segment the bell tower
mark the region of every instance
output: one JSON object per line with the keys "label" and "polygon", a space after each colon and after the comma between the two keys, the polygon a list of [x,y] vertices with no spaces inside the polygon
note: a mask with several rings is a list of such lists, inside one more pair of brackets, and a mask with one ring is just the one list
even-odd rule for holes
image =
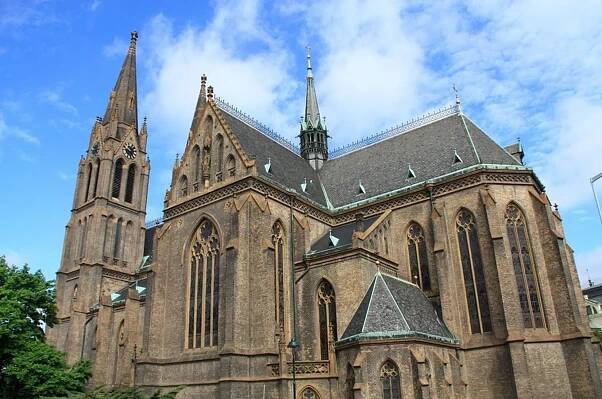
{"label": "bell tower", "polygon": [[121,287],[133,276],[140,265],[143,256],[147,194],[150,166],[146,151],[147,139],[147,118],[138,129],[136,69],[136,47],[138,36],[137,32],[132,32],[129,47],[114,88],[111,92],[104,118],[97,117],[91,132],[86,155],[80,158],[70,220],[67,224],[60,268],[57,274],[57,299],[59,323],[49,331],[49,338],[61,350],[67,352],[68,361],[78,360],[81,352],[82,338],[86,313],[101,302],[103,297]]}
{"label": "bell tower", "polygon": [[301,156],[308,161],[315,170],[319,170],[328,157],[328,137],[325,121],[321,118],[314,84],[313,73],[311,63],[311,49],[307,46],[307,73],[306,78],[307,82],[305,114],[301,121],[300,136],[300,140]]}

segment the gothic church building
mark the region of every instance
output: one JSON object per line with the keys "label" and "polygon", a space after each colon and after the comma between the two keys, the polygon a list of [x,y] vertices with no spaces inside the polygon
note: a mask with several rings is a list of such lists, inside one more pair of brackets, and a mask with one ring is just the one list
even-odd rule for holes
{"label": "gothic church building", "polygon": [[204,75],[185,148],[173,168],[171,184],[165,195],[163,218],[146,226],[145,218],[150,167],[147,151],[148,123],[140,125],[137,112],[136,39],[135,31],[105,113],[93,126],[86,155],[80,160],[71,216],[67,225],[61,264],[57,276],[58,323],[47,332],[49,342],[66,353],[69,363],[88,358],[93,364],[93,384],[166,389],[184,385],[180,398],[293,398],[312,399],[550,398],[602,398],[599,368],[602,358],[597,341],[593,343],[571,248],[566,241],[559,212],[552,207],[541,182],[530,168],[524,166],[521,143],[504,148],[495,143],[462,110],[460,102],[336,151],[328,148],[329,132],[319,110],[309,54],[305,114],[300,126],[298,147],[215,96]]}

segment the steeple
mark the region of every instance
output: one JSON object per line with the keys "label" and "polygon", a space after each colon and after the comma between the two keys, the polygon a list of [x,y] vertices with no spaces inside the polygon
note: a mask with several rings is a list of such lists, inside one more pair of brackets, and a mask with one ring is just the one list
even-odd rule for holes
{"label": "steeple", "polygon": [[323,163],[328,158],[328,148],[327,143],[328,135],[324,120],[321,118],[315,89],[314,82],[313,72],[311,64],[311,50],[309,46],[307,48],[307,64],[306,83],[307,81],[305,114],[301,121],[300,144],[301,152],[301,156],[307,160],[314,169],[320,169]]}
{"label": "steeple", "polygon": [[307,74],[306,78],[307,82],[306,96],[305,119],[306,124],[310,127],[316,127],[321,126],[320,115],[317,98],[314,85],[313,74],[311,63],[311,49],[308,45],[307,50]]}
{"label": "steeple", "polygon": [[103,120],[103,124],[115,120],[132,126],[137,130],[137,100],[136,67],[136,47],[138,36],[137,31],[132,31],[128,51],[109,101]]}

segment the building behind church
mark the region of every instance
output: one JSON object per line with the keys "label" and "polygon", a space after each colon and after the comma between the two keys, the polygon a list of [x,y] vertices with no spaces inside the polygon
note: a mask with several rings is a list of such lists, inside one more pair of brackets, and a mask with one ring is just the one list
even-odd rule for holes
{"label": "building behind church", "polygon": [[171,184],[165,195],[162,220],[145,225],[150,164],[147,152],[148,127],[145,119],[140,127],[137,109],[136,58],[137,35],[135,31],[105,113],[93,126],[86,156],[80,160],[71,216],[67,225],[61,264],[57,276],[58,323],[47,333],[49,342],[66,353],[69,363],[88,358],[93,364],[93,384],[167,389],[183,385],[182,398],[287,398],[320,399],[367,398],[602,398],[599,369],[602,356],[590,329],[571,248],[566,241],[559,212],[554,209],[535,173],[524,164],[521,143],[504,148],[495,143],[463,112],[460,102],[341,149],[328,148],[330,133],[318,105],[310,58],[308,54],[306,106],[297,147],[214,95],[203,75],[187,141],[173,168]]}

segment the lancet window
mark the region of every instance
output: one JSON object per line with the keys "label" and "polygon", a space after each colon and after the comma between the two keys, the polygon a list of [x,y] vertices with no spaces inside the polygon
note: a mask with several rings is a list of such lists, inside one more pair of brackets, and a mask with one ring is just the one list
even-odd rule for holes
{"label": "lancet window", "polygon": [[407,238],[409,261],[412,282],[418,285],[423,290],[430,290],[431,286],[427,251],[424,232],[421,226],[416,223],[412,223],[408,229],[407,234]]}
{"label": "lancet window", "polygon": [[380,377],[382,384],[383,395],[383,399],[401,399],[400,374],[399,370],[396,364],[393,361],[389,360],[382,365],[380,372]]}
{"label": "lancet window", "polygon": [[95,163],[95,174],[92,192],[92,196],[95,197],[97,192],[98,187],[98,183],[100,172],[100,161],[98,158]]}
{"label": "lancet window", "polygon": [[119,198],[121,190],[121,182],[123,165],[123,161],[122,159],[118,159],[115,163],[114,172],[113,171],[112,192],[112,198]]}
{"label": "lancet window", "polygon": [[184,196],[188,195],[188,180],[186,176],[185,175],[181,177],[179,183],[179,196],[181,197],[186,197]]}
{"label": "lancet window", "polygon": [[540,292],[535,265],[532,260],[531,251],[527,228],[524,215],[516,205],[511,204],[507,207],[505,215],[508,239],[509,239],[511,256],[516,280],[523,321],[525,328],[544,328],[544,318],[542,309]]}
{"label": "lancet window", "polygon": [[491,331],[491,323],[487,292],[485,284],[485,279],[476,223],[474,215],[466,209],[462,209],[458,214],[456,220],[456,227],[466,295],[468,311],[470,320],[471,332],[474,334],[482,333]]}
{"label": "lancet window", "polygon": [[272,242],[274,246],[274,271],[275,293],[275,314],[276,324],[280,333],[280,339],[283,340],[284,330],[284,314],[285,310],[284,289],[284,230],[281,223],[277,222],[272,226]]}
{"label": "lancet window", "polygon": [[193,148],[192,154],[193,152],[193,172],[194,182],[195,191],[198,191],[199,184],[201,180],[202,176],[201,175],[201,150],[199,146],[198,145]]}
{"label": "lancet window", "polygon": [[93,168],[91,163],[87,163],[87,171],[86,173],[87,177],[86,192],[85,190],[84,202],[88,200],[89,195],[92,182],[92,174]]}
{"label": "lancet window", "polygon": [[127,175],[126,184],[125,197],[125,201],[129,203],[131,203],[133,199],[134,184],[135,180],[136,170],[136,165],[132,163],[128,168]]}
{"label": "lancet window", "polygon": [[210,220],[204,219],[194,236],[191,251],[189,274],[189,293],[187,347],[192,348],[212,347],[217,345],[218,339],[218,313],[220,257],[219,235],[215,226]]}
{"label": "lancet window", "polygon": [[335,291],[331,284],[327,281],[323,279],[318,288],[318,299],[319,321],[320,349],[321,359],[328,360],[329,356],[329,349],[328,345],[329,341],[329,335],[331,335],[333,340],[337,340],[336,300]]}
{"label": "lancet window", "polygon": [[122,230],[123,219],[119,218],[116,224],[115,229],[114,241],[113,252],[113,258],[115,259],[119,259],[121,252]]}

